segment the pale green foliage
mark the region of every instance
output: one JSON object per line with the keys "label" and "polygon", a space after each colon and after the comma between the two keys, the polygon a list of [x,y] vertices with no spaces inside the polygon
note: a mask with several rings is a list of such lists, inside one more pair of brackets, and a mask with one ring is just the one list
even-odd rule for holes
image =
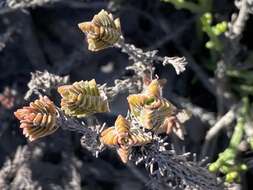
{"label": "pale green foliage", "polygon": [[242,96],[249,95],[253,95],[253,74],[251,70],[242,69],[238,70],[238,69],[229,68],[226,72],[227,76],[229,76],[232,80],[233,78],[233,84],[231,87],[232,89],[236,91],[236,93],[237,93]]}
{"label": "pale green foliage", "polygon": [[209,39],[209,41],[205,43],[206,48],[210,49],[214,49],[218,51],[221,51],[223,47],[222,48],[222,44],[219,38],[220,35],[227,31],[227,23],[226,21],[222,21],[222,22],[215,24],[217,25],[212,25],[213,18],[211,13],[206,13],[200,18],[202,25],[202,30],[208,35]]}
{"label": "pale green foliage", "polygon": [[239,115],[237,119],[237,123],[236,125],[232,136],[228,147],[224,152],[220,153],[218,158],[216,161],[209,165],[209,168],[208,168],[210,172],[216,172],[220,171],[221,173],[225,174],[225,178],[226,182],[230,183],[235,182],[240,182],[240,173],[247,170],[248,168],[246,164],[238,161],[237,159],[238,155],[238,151],[239,145],[243,139],[244,134],[245,132],[244,130],[246,122],[247,117],[249,113],[249,102],[248,98],[244,98],[243,101],[243,105],[239,112]]}
{"label": "pale green foliage", "polygon": [[215,25],[212,25],[213,19],[213,17],[211,13],[210,14],[212,1],[208,0],[198,0],[198,3],[194,3],[189,1],[183,0],[161,0],[168,3],[172,3],[177,9],[186,9],[194,13],[201,15],[200,18],[201,25],[202,31],[203,31],[208,35],[209,39],[209,41],[205,43],[206,48],[211,49],[213,49],[217,51],[222,51],[223,47],[221,42],[219,38],[220,35],[227,31],[227,22],[225,21],[220,22]]}

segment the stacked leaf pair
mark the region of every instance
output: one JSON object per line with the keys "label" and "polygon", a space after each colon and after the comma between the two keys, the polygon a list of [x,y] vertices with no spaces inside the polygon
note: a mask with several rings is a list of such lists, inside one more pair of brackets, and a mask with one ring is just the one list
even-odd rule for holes
{"label": "stacked leaf pair", "polygon": [[104,144],[117,148],[117,152],[123,162],[126,163],[129,159],[129,155],[132,149],[132,147],[137,146],[142,146],[152,141],[152,136],[146,133],[145,133],[141,130],[136,128],[132,128],[130,122],[123,117],[123,116],[119,115],[115,122],[115,123],[114,127],[111,127],[104,130],[101,134],[100,141]]}
{"label": "stacked leaf pair", "polygon": [[79,28],[87,35],[88,49],[92,51],[98,51],[109,47],[116,43],[119,39],[121,35],[121,31],[120,22],[119,18],[118,18],[114,20],[112,14],[110,14],[106,11],[105,10],[101,10],[98,14],[94,16],[91,22],[83,22],[78,24]]}
{"label": "stacked leaf pair", "polygon": [[56,109],[54,103],[47,98],[49,97],[43,96],[45,97],[41,97],[33,102],[31,102],[29,106],[26,106],[21,109],[19,109],[14,113],[16,117],[20,120],[21,125],[20,126],[23,130],[23,134],[31,141],[33,141],[45,136],[49,135],[56,131],[59,128],[56,124]]}
{"label": "stacked leaf pair", "polygon": [[180,138],[182,139],[184,135],[184,129],[177,117],[177,115],[179,112],[177,108],[171,103],[166,99],[161,96],[161,87],[158,80],[153,80],[146,88],[143,93],[130,95],[128,97],[128,101],[131,113],[145,129],[153,131],[157,134],[161,133],[165,133],[169,134],[173,132]]}
{"label": "stacked leaf pair", "polygon": [[97,113],[105,112],[109,111],[109,107],[107,99],[103,92],[99,90],[95,80],[94,79],[90,81],[82,81],[76,82],[71,85],[65,85],[58,88],[58,91],[62,97],[61,104],[61,108],[67,115],[74,116],[79,118],[88,116],[92,114]]}

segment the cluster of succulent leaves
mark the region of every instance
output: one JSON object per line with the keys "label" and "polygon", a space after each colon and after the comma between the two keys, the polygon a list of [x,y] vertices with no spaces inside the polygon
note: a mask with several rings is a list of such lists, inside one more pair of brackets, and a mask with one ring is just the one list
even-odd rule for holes
{"label": "cluster of succulent leaves", "polygon": [[[130,109],[130,113],[138,122],[138,127],[131,125],[131,118],[126,118],[119,116],[115,123],[115,126],[105,129],[101,134],[100,141],[106,145],[115,147],[123,162],[128,162],[130,152],[133,146],[142,146],[148,143],[151,143],[152,139],[146,131],[148,130],[152,135],[156,135],[160,133],[169,133],[174,132],[178,137],[183,138],[183,128],[180,122],[177,121],[176,115],[178,111],[169,101],[162,97],[161,90],[158,80],[153,80],[141,94],[133,94],[128,97],[128,101]],[[67,116],[80,118],[89,116],[95,113],[108,112],[109,108],[108,100],[102,88],[97,85],[94,79],[90,81],[84,81],[76,82],[71,85],[59,86],[58,91],[61,96],[61,108]],[[20,127],[23,128],[24,135],[32,141],[50,134],[58,129],[57,122],[57,107],[46,97],[41,98],[33,102],[28,106],[18,110],[15,114],[21,123]],[[226,182],[240,182],[240,172],[247,170],[247,165],[238,159],[238,148],[244,136],[244,128],[249,112],[249,104],[246,98],[237,119],[237,124],[228,147],[224,152],[220,153],[218,159],[209,166],[209,171],[214,172],[219,171],[226,175]],[[122,38],[119,20],[113,19],[112,15],[103,10],[93,17],[92,21],[80,23],[79,28],[87,35],[88,49],[92,51],[98,51],[112,46]],[[203,31],[208,35],[210,40],[206,44],[207,48],[221,52],[223,48],[219,36],[227,30],[227,23],[223,22],[212,25],[213,20],[212,14],[208,12],[211,9],[206,0],[199,0],[199,4],[194,3],[183,0],[163,0],[172,3],[178,8],[186,8],[193,12],[200,14],[200,20]],[[241,78],[246,77],[240,73],[235,73],[233,70],[228,72],[229,75],[237,76]],[[253,149],[253,140],[251,137],[248,142]],[[244,89],[250,91],[249,87],[240,86]]]}
{"label": "cluster of succulent leaves", "polygon": [[100,113],[109,111],[109,108],[107,99],[104,95],[103,97],[103,92],[99,90],[99,89],[94,79],[90,81],[82,81],[76,82],[71,85],[65,85],[58,88],[58,92],[60,93],[62,97],[61,104],[61,108],[67,115],[74,116],[79,118],[88,116],[95,113]]}
{"label": "cluster of succulent leaves", "polygon": [[210,41],[206,42],[205,47],[209,49],[213,49],[217,51],[222,51],[223,47],[222,48],[222,44],[219,38],[219,36],[225,32],[226,32],[227,28],[227,23],[226,21],[222,21],[222,22],[215,24],[217,25],[212,25],[213,18],[212,14],[207,12],[208,13],[203,14],[200,19],[202,24],[202,29],[208,36]]}
{"label": "cluster of succulent leaves", "polygon": [[116,43],[119,39],[121,35],[121,29],[120,22],[119,18],[114,19],[111,13],[109,13],[105,10],[101,10],[98,14],[93,17],[92,21],[88,22],[83,22],[78,24],[79,28],[85,33],[87,34],[88,49],[91,51],[98,51],[109,47]]}
{"label": "cluster of succulent leaves", "polygon": [[[161,92],[162,88],[158,79],[154,80],[150,80],[148,84],[144,85],[144,89],[142,93],[129,95],[127,99],[130,107],[130,114],[138,121],[138,125],[132,125],[131,121],[131,117],[125,118],[119,114],[114,126],[106,129],[101,132],[99,141],[104,144],[115,148],[123,162],[127,162],[133,146],[142,146],[152,141],[152,136],[161,133],[165,133],[169,134],[173,132],[183,139],[183,127],[181,124],[188,119],[178,119],[177,115],[179,111],[166,99],[162,97]],[[61,109],[67,116],[80,118],[87,117],[93,114],[106,112],[110,112],[108,99],[101,85],[97,85],[95,79],[88,81],[83,81],[75,82],[70,85],[63,85],[58,87],[58,92],[61,96]],[[57,106],[45,96],[36,100],[29,105],[17,110],[14,115],[20,120],[20,126],[23,130],[23,134],[32,141],[51,134],[56,131],[59,127],[57,120],[60,116],[59,112],[61,112]],[[112,15],[102,9],[90,22],[83,22],[78,25],[81,30],[87,35],[88,50],[93,51],[98,51],[112,46],[120,40],[121,36],[120,23],[118,18],[114,20]],[[145,129],[149,130],[148,133]]]}
{"label": "cluster of succulent leaves", "polygon": [[[220,153],[217,160],[211,164],[209,166],[209,171],[214,172],[220,171],[221,173],[225,174],[225,178],[226,182],[230,183],[233,182],[240,182],[240,173],[246,171],[248,168],[246,164],[239,159],[238,158],[239,152],[238,148],[243,139],[245,135],[245,127],[250,110],[249,107],[250,107],[248,98],[244,98],[243,100],[243,104],[239,111],[236,125],[228,147],[223,151],[225,152]],[[253,148],[251,144],[252,139],[251,137],[248,141],[248,142],[251,147],[251,149]]]}
{"label": "cluster of succulent leaves", "polygon": [[[64,85],[59,87],[58,91],[62,97],[61,102],[61,108],[65,113],[67,115],[80,118],[88,116],[97,113],[105,112],[109,111],[108,102],[105,96],[103,96],[96,83],[94,79],[90,81],[84,81],[76,82],[71,85]],[[28,105],[18,110],[14,113],[18,120],[19,119],[21,124],[19,128],[23,129],[23,134],[31,141],[33,141],[43,137],[51,134],[56,131],[59,127],[57,124],[57,107],[47,96],[43,96]]]}
{"label": "cluster of succulent leaves", "polygon": [[23,130],[23,134],[31,141],[33,141],[53,133],[60,127],[56,125],[56,108],[53,102],[49,100],[49,98],[45,96],[46,97],[41,97],[33,102],[30,103],[30,105],[17,110],[14,114],[20,121],[21,125],[20,126]]}

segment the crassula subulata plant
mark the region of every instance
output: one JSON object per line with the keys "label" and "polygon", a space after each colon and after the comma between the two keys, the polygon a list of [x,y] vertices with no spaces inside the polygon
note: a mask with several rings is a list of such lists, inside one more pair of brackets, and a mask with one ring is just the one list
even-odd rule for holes
{"label": "crassula subulata plant", "polygon": [[101,137],[100,138],[101,142],[109,146],[113,146],[117,148],[117,152],[124,163],[126,163],[128,160],[129,155],[132,147],[135,146],[141,146],[151,142],[152,140],[152,136],[146,133],[140,129],[132,127],[130,122],[126,120],[123,116],[119,115],[115,122],[115,123],[114,127],[111,127],[106,129],[101,133]]}
{"label": "crassula subulata plant", "polygon": [[[103,9],[89,22],[83,22],[77,25],[86,35],[88,48],[91,52],[98,51],[111,47],[120,48],[122,52],[127,54],[132,64],[126,68],[134,71],[134,75],[122,80],[115,80],[115,86],[107,86],[107,84],[97,84],[95,79],[88,81],[78,81],[71,84],[64,84],[54,85],[61,97],[61,102],[59,107],[55,104],[45,97],[41,97],[29,106],[18,110],[15,115],[21,122],[20,128],[24,128],[24,134],[31,142],[54,132],[59,128],[75,131],[83,134],[81,143],[89,150],[97,155],[107,147],[115,149],[123,163],[132,162],[136,164],[143,162],[146,168],[150,170],[150,175],[153,179],[157,179],[157,183],[161,183],[157,178],[157,176],[167,183],[173,179],[179,181],[182,185],[205,189],[205,188],[218,186],[215,177],[208,173],[206,169],[199,166],[193,162],[187,162],[186,155],[177,156],[173,150],[168,149],[166,140],[169,136],[175,135],[183,141],[185,133],[184,123],[189,119],[191,114],[186,110],[178,108],[162,95],[164,80],[159,80],[158,76],[154,77],[154,64],[162,63],[165,66],[169,64],[173,66],[178,75],[185,70],[186,62],[184,58],[176,57],[162,57],[157,55],[158,51],[145,51],[127,43],[122,35],[119,18],[114,20],[112,15]],[[114,126],[109,127],[105,124],[88,125],[87,119],[96,120],[96,114],[110,112],[110,104],[119,93],[128,93],[127,101],[129,105],[129,110],[122,110],[122,114],[117,117]],[[153,188],[159,188],[159,185]],[[194,176],[201,175],[197,178]]]}
{"label": "crassula subulata plant", "polygon": [[48,97],[44,96],[45,97],[41,97],[33,102],[31,102],[29,106],[26,106],[21,109],[19,109],[14,113],[16,117],[20,120],[20,126],[23,130],[23,134],[31,141],[33,141],[45,136],[49,135],[56,131],[59,128],[56,124],[56,109],[53,102],[48,99]]}
{"label": "crassula subulata plant", "polygon": [[98,14],[94,16],[91,22],[83,22],[78,24],[79,28],[87,35],[88,49],[92,51],[98,51],[109,47],[116,43],[119,39],[121,35],[121,29],[120,22],[119,18],[118,18],[114,20],[112,14],[109,14],[107,11],[103,10],[98,13]]}
{"label": "crassula subulata plant", "polygon": [[67,115],[74,116],[78,117],[78,118],[87,116],[96,113],[108,112],[109,111],[108,102],[105,95],[103,95],[103,92],[98,89],[97,85],[95,80],[94,79],[90,81],[82,81],[76,82],[71,85],[65,85],[58,87],[58,91],[62,97],[61,102],[61,108]]}

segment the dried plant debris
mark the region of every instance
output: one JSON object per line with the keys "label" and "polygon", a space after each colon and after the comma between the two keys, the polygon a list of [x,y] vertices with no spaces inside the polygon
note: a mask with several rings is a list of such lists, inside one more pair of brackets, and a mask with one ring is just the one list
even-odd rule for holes
{"label": "dried plant debris", "polygon": [[68,175],[66,180],[63,180],[64,184],[64,188],[63,189],[80,190],[81,190],[81,178],[80,174],[77,169],[75,165],[76,165],[77,160],[73,159],[71,159],[71,164],[67,164],[66,167],[66,171],[67,175]]}
{"label": "dried plant debris", "polygon": [[74,116],[79,117],[77,118],[85,117],[92,114],[97,113],[107,112],[109,111],[109,107],[108,103],[107,98],[102,90],[99,89],[97,85],[95,80],[94,79],[90,81],[84,81],[76,82],[71,85],[66,85],[58,87],[58,91],[62,97],[61,103],[61,107],[67,115]]}
{"label": "dried plant debris", "polygon": [[4,164],[0,171],[0,189],[4,190],[11,189],[32,189],[30,190],[37,189],[41,189],[41,188],[36,181],[32,180],[32,172],[28,165],[30,158],[30,156],[31,152],[29,151],[27,146],[21,147],[22,146],[18,147],[14,157],[12,160],[8,159]]}
{"label": "dried plant debris", "polygon": [[105,124],[102,125],[98,124],[94,124],[92,125],[88,125],[88,127],[83,131],[83,135],[81,139],[81,145],[89,151],[96,157],[98,157],[98,154],[102,151],[104,147],[100,140],[99,141],[100,135],[105,127]]}
{"label": "dried plant debris", "polygon": [[121,29],[120,22],[119,18],[118,18],[114,20],[112,14],[104,10],[101,10],[98,14],[94,16],[91,22],[83,22],[78,24],[78,27],[87,35],[88,49],[92,51],[97,51],[110,47],[118,41],[121,35]]}
{"label": "dried plant debris", "polygon": [[41,95],[50,95],[50,91],[53,89],[57,89],[60,86],[68,83],[69,81],[69,76],[65,76],[63,77],[50,73],[47,71],[42,72],[40,71],[36,71],[34,74],[32,71],[31,75],[31,79],[29,83],[28,84],[29,89],[26,94],[25,97],[26,100],[29,99],[32,94]]}
{"label": "dried plant debris", "polygon": [[88,127],[87,123],[83,122],[81,122],[75,118],[67,115],[59,108],[57,108],[57,112],[58,114],[56,122],[58,126],[60,126],[62,129],[67,130],[74,131],[78,133],[84,134],[86,130]]}
{"label": "dried plant debris", "polygon": [[121,39],[116,45],[116,47],[121,48],[121,51],[129,55],[129,59],[134,61],[134,65],[137,65],[134,67],[138,68],[139,72],[137,73],[142,73],[146,70],[147,66],[151,68],[153,64],[158,63],[162,63],[164,66],[169,64],[173,66],[175,70],[178,75],[186,70],[185,69],[185,68],[187,64],[186,59],[183,57],[170,57],[164,56],[166,57],[161,57],[157,55],[158,51],[156,50],[144,52],[143,50],[134,46],[135,45],[125,43],[123,39]]}
{"label": "dried plant debris", "polygon": [[209,189],[215,190],[220,189],[224,189],[217,183],[216,176],[209,173],[207,169],[201,166],[196,162],[188,161],[189,154],[186,153],[181,155],[177,155],[174,150],[168,149],[168,144],[162,139],[158,137],[155,137],[152,144],[148,144],[140,149],[134,149],[130,155],[130,159],[137,164],[144,163],[146,168],[149,170],[151,179],[148,185],[152,189],[189,189],[202,189],[200,190]]}
{"label": "dried plant debris", "polygon": [[118,79],[114,81],[115,85],[110,87],[109,87],[105,85],[101,86],[101,87],[105,93],[108,99],[108,101],[113,101],[114,98],[118,95],[124,93],[136,93],[140,92],[143,88],[143,84],[141,78],[137,77],[133,77],[123,80]]}
{"label": "dried plant debris", "polygon": [[79,161],[69,153],[68,155],[64,156],[61,162],[57,164],[53,164],[40,159],[44,156],[44,146],[38,146],[38,144],[35,146],[26,145],[22,147],[19,145],[15,154],[14,158],[7,160],[4,164],[0,171],[0,190],[7,190],[11,189],[16,190],[26,190],[59,189],[68,189],[81,190],[80,175],[77,165],[80,165]]}
{"label": "dried plant debris", "polygon": [[31,141],[37,140],[37,139],[51,134],[55,132],[58,128],[56,124],[56,109],[54,103],[51,101],[45,96],[41,97],[33,102],[30,103],[30,105],[17,110],[14,114],[19,119],[21,124],[20,126],[23,130],[23,134]]}
{"label": "dried plant debris", "polygon": [[12,9],[22,9],[32,7],[41,6],[48,3],[52,3],[60,1],[61,0],[6,0],[6,6],[7,6]]}
{"label": "dried plant debris", "polygon": [[[11,38],[15,31],[15,28],[13,27],[9,27],[6,32],[0,35],[0,52],[5,48],[7,43]],[[1,1],[0,3],[0,9],[1,7]]]}
{"label": "dried plant debris", "polygon": [[[251,14],[253,14],[253,0],[245,0],[246,10]],[[243,0],[235,0],[235,4],[238,9],[241,9],[242,7],[243,2],[244,4]]]}
{"label": "dried plant debris", "polygon": [[77,119],[67,115],[59,108],[57,108],[58,112],[58,116],[56,122],[57,122],[57,126],[61,127],[63,130],[74,131],[74,132],[82,134],[81,143],[82,146],[91,152],[94,156],[98,157],[98,154],[103,150],[103,146],[100,141],[99,138],[101,133],[105,127],[105,123],[101,125],[96,119],[90,116],[84,121],[81,121]]}
{"label": "dried plant debris", "polygon": [[185,71],[186,68],[185,68],[187,64],[185,57],[169,57],[165,56],[162,63],[164,66],[169,65],[169,64],[173,66],[177,74],[179,74]]}

